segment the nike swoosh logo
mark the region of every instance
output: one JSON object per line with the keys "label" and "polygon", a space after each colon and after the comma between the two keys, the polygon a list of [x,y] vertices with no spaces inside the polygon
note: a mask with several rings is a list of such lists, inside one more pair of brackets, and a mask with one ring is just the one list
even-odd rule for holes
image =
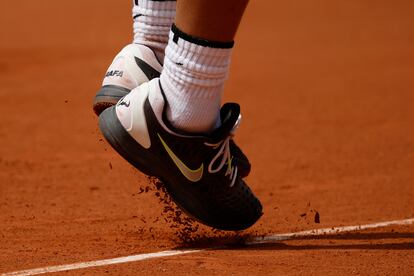
{"label": "nike swoosh logo", "polygon": [[136,64],[138,65],[138,66],[146,76],[149,79],[147,80],[151,80],[155,78],[160,76],[160,72],[159,72],[147,63],[141,59],[137,57],[135,57]]}
{"label": "nike swoosh logo", "polygon": [[168,146],[161,136],[157,133],[158,136],[166,151],[177,167],[181,172],[189,181],[193,182],[197,182],[201,179],[203,175],[203,171],[204,167],[202,163],[198,169],[193,170],[187,167],[174,153]]}
{"label": "nike swoosh logo", "polygon": [[119,106],[123,106],[121,105],[128,107],[130,106],[130,101],[127,102],[129,103],[122,101],[117,105]]}

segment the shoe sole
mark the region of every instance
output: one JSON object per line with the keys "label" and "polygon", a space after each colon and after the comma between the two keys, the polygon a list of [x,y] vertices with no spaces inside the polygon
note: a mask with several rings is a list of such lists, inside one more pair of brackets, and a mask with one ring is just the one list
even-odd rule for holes
{"label": "shoe sole", "polygon": [[93,104],[93,109],[95,113],[95,114],[99,116],[104,110],[114,105],[121,99],[130,92],[130,90],[126,88],[120,86],[112,85],[106,85],[101,88],[96,95]]}
{"label": "shoe sole", "polygon": [[[132,138],[122,125],[116,115],[115,106],[113,106],[103,111],[99,118],[99,127],[104,137],[111,146],[126,160],[137,169],[146,175],[158,178],[163,183],[169,194],[177,205],[190,217],[206,225],[223,230],[230,230],[234,231],[243,230],[251,226],[253,224],[239,225],[236,227],[224,227],[207,222],[198,217],[210,217],[202,209],[197,206],[198,199],[188,193],[184,190],[180,190],[179,194],[168,188],[174,186],[168,179],[166,179],[153,170],[154,168],[158,171],[167,171],[170,169],[162,165],[164,164],[157,156],[141,146]],[[184,202],[188,207],[184,206],[178,202]],[[189,212],[190,208],[194,212]]]}

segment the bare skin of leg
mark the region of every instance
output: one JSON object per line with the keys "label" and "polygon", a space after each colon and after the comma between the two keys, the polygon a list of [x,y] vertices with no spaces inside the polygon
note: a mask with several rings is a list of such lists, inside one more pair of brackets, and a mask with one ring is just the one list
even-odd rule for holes
{"label": "bare skin of leg", "polygon": [[248,3],[248,0],[177,0],[177,5],[175,23],[178,28],[188,34],[200,38],[213,41],[226,42],[233,41],[234,38],[243,14]]}

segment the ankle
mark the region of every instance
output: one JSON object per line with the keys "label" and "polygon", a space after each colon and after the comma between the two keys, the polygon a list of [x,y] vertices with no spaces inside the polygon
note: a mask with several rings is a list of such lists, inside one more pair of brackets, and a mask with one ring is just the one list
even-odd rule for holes
{"label": "ankle", "polygon": [[167,109],[167,118],[174,127],[190,132],[209,132],[213,130],[218,126],[219,119],[220,104],[223,91],[224,83],[227,78],[230,62],[232,42],[214,42],[192,37],[179,30],[174,24],[170,33],[169,40],[164,61],[164,67],[160,80],[168,104]]}

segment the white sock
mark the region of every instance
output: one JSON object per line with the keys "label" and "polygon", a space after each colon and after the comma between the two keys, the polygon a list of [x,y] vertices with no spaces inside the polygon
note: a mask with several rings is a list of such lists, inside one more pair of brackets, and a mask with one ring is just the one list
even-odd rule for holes
{"label": "white sock", "polygon": [[176,9],[176,0],[169,1],[133,0],[133,7],[132,11],[134,22],[133,26],[134,30],[134,43],[145,45],[152,49],[161,63],[164,58],[164,53],[168,40],[168,34],[175,17]]}
{"label": "white sock", "polygon": [[[167,108],[167,118],[174,127],[188,132],[199,133],[206,133],[210,132],[220,125],[220,110],[223,87],[228,74],[233,42],[217,42],[209,41],[193,37],[186,34],[173,25],[170,33],[167,47],[165,52],[164,67],[160,79],[161,85],[164,91],[168,105]],[[151,104],[159,102],[155,99]]]}

